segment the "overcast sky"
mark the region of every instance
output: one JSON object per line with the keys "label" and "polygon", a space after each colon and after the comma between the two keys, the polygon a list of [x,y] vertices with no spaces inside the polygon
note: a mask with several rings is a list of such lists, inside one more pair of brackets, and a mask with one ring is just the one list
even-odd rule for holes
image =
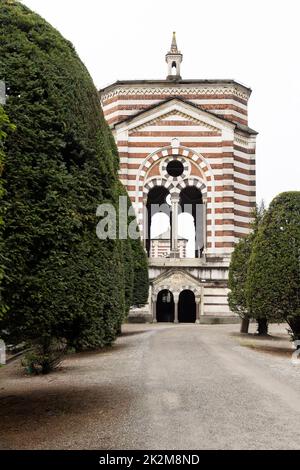
{"label": "overcast sky", "polygon": [[300,108],[300,25],[300,0],[253,0],[249,1],[235,0],[127,0],[24,0],[23,3],[41,15],[74,44],[79,55],[91,74],[96,86],[100,88],[118,79],[142,79],[165,78],[167,73],[164,56],[170,46],[172,31],[176,30],[178,46],[184,56],[181,73],[183,79],[196,79],[233,78],[251,87],[253,91],[249,103],[249,126],[258,131],[257,148],[257,200],[264,198],[267,204],[277,193],[288,190],[300,190],[300,152],[299,148],[300,126],[299,112]]}

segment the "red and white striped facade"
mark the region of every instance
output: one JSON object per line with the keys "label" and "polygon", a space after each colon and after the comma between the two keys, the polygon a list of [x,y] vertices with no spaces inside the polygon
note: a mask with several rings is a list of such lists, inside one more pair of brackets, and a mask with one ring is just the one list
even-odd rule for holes
{"label": "red and white striped facade", "polygon": [[161,178],[159,167],[161,160],[176,154],[185,157],[190,164],[190,179],[194,177],[206,187],[207,197],[207,254],[229,254],[238,238],[249,232],[250,215],[255,205],[255,148],[256,132],[247,127],[247,106],[250,90],[233,81],[214,81],[200,81],[159,82],[118,82],[101,91],[101,101],[106,119],[112,127],[120,155],[120,178],[127,189],[137,212],[140,227],[143,234],[143,201],[147,193],[147,188],[153,180]]}
{"label": "red and white striped facade", "polygon": [[[252,211],[255,206],[255,144],[257,132],[248,127],[247,105],[251,93],[250,89],[232,80],[183,80],[178,76],[173,78],[169,76],[166,80],[119,81],[101,90],[100,98],[106,120],[110,125],[118,147],[120,158],[120,178],[127,190],[135,208],[142,235],[145,236],[144,207],[149,190],[155,186],[164,186],[172,193],[179,193],[181,189],[187,186],[195,186],[200,189],[206,205],[205,236],[205,257],[201,260],[194,259],[189,266],[187,260],[169,261],[173,277],[177,262],[179,270],[183,264],[189,275],[199,279],[199,292],[202,314],[221,316],[230,314],[225,298],[227,294],[226,283],[230,255],[237,240],[249,233]],[[185,171],[175,182],[164,171],[166,162],[173,158],[178,158],[184,163]],[[166,266],[160,268],[153,263],[153,283],[163,275],[166,286]],[[204,286],[210,297],[209,308],[205,309]],[[221,304],[216,303],[215,297],[222,297]],[[207,284],[200,286],[202,277]]]}

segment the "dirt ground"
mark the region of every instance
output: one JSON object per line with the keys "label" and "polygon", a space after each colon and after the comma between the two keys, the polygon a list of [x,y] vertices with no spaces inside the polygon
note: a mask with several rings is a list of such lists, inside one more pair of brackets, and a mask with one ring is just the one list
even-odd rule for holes
{"label": "dirt ground", "polygon": [[271,325],[269,338],[260,339],[254,335],[255,325],[251,324],[250,335],[240,335],[238,325],[151,324],[141,325],[124,325],[123,334],[112,348],[102,351],[76,354],[66,357],[59,369],[46,376],[26,376],[18,360],[0,368],[0,449],[228,449],[285,449],[300,449],[300,364],[293,364],[291,360],[293,349],[284,325]]}

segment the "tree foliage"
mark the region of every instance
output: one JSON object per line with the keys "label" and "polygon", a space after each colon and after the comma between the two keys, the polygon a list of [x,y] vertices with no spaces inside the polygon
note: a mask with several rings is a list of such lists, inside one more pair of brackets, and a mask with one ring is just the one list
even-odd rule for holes
{"label": "tree foliage", "polygon": [[[228,286],[230,290],[228,294],[228,303],[231,310],[240,316],[243,320],[241,328],[241,332],[248,332],[249,321],[250,317],[256,317],[252,313],[248,303],[247,294],[248,268],[251,254],[254,242],[265,213],[265,209],[263,201],[256,208],[253,213],[252,224],[252,228],[251,232],[237,243],[231,257],[231,261],[229,267]],[[267,322],[264,316],[262,317],[256,316],[258,324],[258,334],[267,334],[268,330]]]}
{"label": "tree foliage", "polygon": [[[133,278],[133,272],[138,261],[133,257],[131,262],[122,240],[99,240],[96,235],[96,207],[103,202],[110,202],[117,208],[120,189],[117,172],[119,160],[111,133],[103,117],[97,92],[87,71],[70,43],[45,21],[18,2],[1,1],[0,20],[2,26],[0,36],[0,69],[6,82],[8,96],[6,110],[12,122],[16,123],[16,132],[7,138],[5,145],[6,159],[4,174],[6,191],[3,199],[5,210],[4,245],[6,262],[3,283],[3,298],[9,309],[2,326],[13,340],[27,339],[51,347],[49,339],[65,339],[76,349],[109,345],[115,338],[132,298],[133,282],[125,288],[127,280]],[[145,267],[145,259],[141,252],[135,253],[142,258],[139,262]]]}
{"label": "tree foliage", "polygon": [[294,339],[300,339],[300,192],[286,192],[280,194],[272,201],[255,238],[249,264],[247,283],[247,301],[252,315],[258,318],[265,317],[269,320],[280,321],[287,321],[293,333]]}
{"label": "tree foliage", "polygon": [[4,110],[3,106],[0,104],[0,203],[1,201],[0,208],[0,319],[5,311],[5,306],[2,300],[2,288],[1,283],[3,278],[4,270],[4,245],[3,241],[4,219],[3,221],[4,213],[4,206],[2,203],[2,199],[5,193],[4,189],[3,178],[3,173],[5,161],[4,143],[6,138],[9,133],[15,130],[15,125],[11,124],[7,115]]}
{"label": "tree foliage", "polygon": [[[129,198],[125,189],[121,183],[119,183],[119,195],[122,196],[127,197],[127,206],[131,214],[128,218],[128,227],[131,226],[131,230],[136,232],[138,236],[130,237],[124,241],[124,247],[125,257],[128,266],[126,280],[126,289],[129,296],[127,296],[127,308],[129,311],[129,306],[142,306],[146,304],[148,300],[149,281],[148,270],[148,261],[146,253],[142,243],[139,230],[135,216],[133,216],[134,212],[130,198]],[[116,157],[118,154],[117,146],[111,133],[109,133],[110,139],[110,144]]]}
{"label": "tree foliage", "polygon": [[229,268],[228,285],[230,291],[228,294],[228,302],[231,310],[243,318],[250,316],[249,307],[247,301],[247,294],[246,289],[248,265],[254,241],[265,212],[264,203],[262,202],[259,207],[258,205],[253,213],[251,228],[251,232],[239,240],[232,254]]}
{"label": "tree foliage", "polygon": [[251,251],[251,247],[253,239],[253,235],[252,234],[240,239],[236,245],[232,254],[229,270],[228,283],[228,287],[230,290],[228,294],[228,303],[231,311],[237,314],[242,318],[248,317],[249,315],[246,294],[247,268],[249,262]]}
{"label": "tree foliage", "polygon": [[132,305],[140,307],[146,304],[148,300],[148,287],[149,283],[148,272],[148,267],[147,258],[143,247],[139,238],[136,240],[131,240],[133,254],[134,260],[134,269],[133,286]]}

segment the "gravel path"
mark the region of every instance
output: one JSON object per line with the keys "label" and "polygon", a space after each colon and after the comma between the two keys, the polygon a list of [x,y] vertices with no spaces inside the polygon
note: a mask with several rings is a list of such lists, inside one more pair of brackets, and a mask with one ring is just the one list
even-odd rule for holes
{"label": "gravel path", "polygon": [[[237,334],[239,325],[187,325],[157,324],[153,325],[125,325],[123,335],[111,349],[103,352],[74,355],[67,358],[60,369],[54,373],[43,377],[26,377],[21,370],[18,361],[0,369],[0,449],[226,449],[300,449],[300,365],[292,365],[289,355],[271,354],[250,349],[241,345],[246,342],[265,345],[259,340],[247,336],[242,338]],[[276,347],[291,347],[282,334],[277,340],[272,342]],[[285,330],[274,325],[270,331],[277,335]]]}

